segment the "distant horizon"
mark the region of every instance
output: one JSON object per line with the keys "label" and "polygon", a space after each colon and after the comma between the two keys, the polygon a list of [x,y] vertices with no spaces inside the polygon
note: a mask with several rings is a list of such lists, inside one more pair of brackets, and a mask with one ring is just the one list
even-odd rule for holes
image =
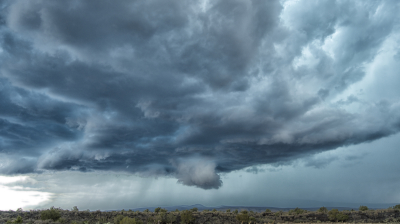
{"label": "distant horizon", "polygon": [[[248,206],[232,205],[206,206],[201,204],[183,205],[161,206],[139,207],[135,208],[113,209],[105,209],[99,211],[131,211],[129,210],[136,211],[143,211],[147,209],[151,211],[157,208],[162,208],[168,211],[175,211],[176,209],[180,210],[189,210],[193,208],[197,208],[200,211],[212,209],[223,211],[227,209],[234,209],[260,211],[260,210],[271,209],[271,211],[277,211],[281,210],[283,211],[287,211],[291,209],[297,208],[306,209],[304,210],[313,209],[309,211],[317,211],[320,207],[325,207],[330,210],[331,209],[337,209],[340,211],[350,209],[358,210],[360,206],[366,206],[370,209],[387,209],[396,205],[400,205],[400,203],[346,203],[346,205],[340,206],[331,206],[327,205],[317,206],[301,207],[297,206],[287,207],[262,206],[254,206],[246,205]],[[86,211],[87,209],[80,209],[78,205],[77,208],[81,211]],[[60,208],[66,210],[72,210],[67,208]],[[329,205],[331,202],[324,202]],[[97,211],[95,210],[89,210],[92,211]],[[0,210],[1,211],[7,211],[5,210]],[[353,206],[348,206],[351,204]],[[48,209],[47,207],[43,209]],[[321,202],[323,204],[325,203]]]}

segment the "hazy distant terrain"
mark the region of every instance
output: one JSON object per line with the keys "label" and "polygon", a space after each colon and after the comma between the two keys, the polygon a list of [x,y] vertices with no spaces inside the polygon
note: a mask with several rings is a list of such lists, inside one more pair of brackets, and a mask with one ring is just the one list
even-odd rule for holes
{"label": "hazy distant terrain", "polygon": [[[189,210],[195,208],[197,208],[199,211],[216,209],[218,211],[226,211],[227,209],[234,210],[245,210],[257,212],[264,212],[267,208],[273,212],[280,211],[287,211],[297,208],[295,207],[270,207],[248,206],[228,206],[224,205],[218,206],[204,206],[200,204],[196,204],[192,205],[186,205],[170,206],[162,207],[169,211],[174,211],[177,209],[181,211],[184,210]],[[352,203],[348,203],[348,206],[344,207],[334,206],[325,206],[328,210],[334,209],[338,209],[339,211],[348,210],[355,209],[353,210],[358,210],[360,204]],[[382,209],[390,207],[395,205],[399,203],[384,204],[380,204],[364,203],[362,204],[367,206],[371,209]],[[153,211],[158,207],[143,207],[141,208],[135,208],[130,210],[135,211],[144,211],[147,209]],[[310,211],[316,211],[322,206],[317,206],[313,207],[300,207],[303,209]],[[116,210],[106,210],[109,211],[118,211]],[[328,205],[334,203],[325,203]]]}

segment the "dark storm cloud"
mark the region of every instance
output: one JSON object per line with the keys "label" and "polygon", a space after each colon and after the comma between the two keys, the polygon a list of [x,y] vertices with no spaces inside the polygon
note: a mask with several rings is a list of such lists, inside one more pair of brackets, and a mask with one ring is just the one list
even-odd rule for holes
{"label": "dark storm cloud", "polygon": [[[250,167],[249,172],[258,172],[257,165],[290,163],[293,159],[342,146],[371,141],[398,132],[400,127],[399,107],[397,101],[369,101],[353,95],[346,98],[338,98],[347,88],[363,78],[366,72],[363,66],[372,60],[385,40],[398,31],[398,2],[328,1],[283,2],[275,1],[153,1],[19,1],[5,2],[1,14],[2,21],[1,32],[0,146],[4,157],[0,166],[1,173],[36,172],[47,170],[78,170],[83,171],[110,170],[136,172],[145,175],[174,175],[181,184],[209,189],[221,187],[220,173]],[[347,107],[360,103],[368,113]],[[323,167],[324,161],[311,161],[310,166]]]}

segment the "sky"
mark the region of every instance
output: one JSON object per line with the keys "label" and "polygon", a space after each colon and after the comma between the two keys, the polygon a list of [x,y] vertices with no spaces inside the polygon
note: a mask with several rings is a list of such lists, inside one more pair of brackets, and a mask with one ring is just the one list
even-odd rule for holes
{"label": "sky", "polygon": [[2,0],[0,4],[0,199],[0,210],[46,208],[53,206],[70,209],[74,206],[83,209],[100,210],[189,204],[294,207],[321,206],[331,204],[339,206],[351,203],[400,203],[400,133],[400,26],[400,1],[336,1],[290,0],[285,1],[215,0],[182,1],[178,0],[120,1],[95,0],[44,1]]}

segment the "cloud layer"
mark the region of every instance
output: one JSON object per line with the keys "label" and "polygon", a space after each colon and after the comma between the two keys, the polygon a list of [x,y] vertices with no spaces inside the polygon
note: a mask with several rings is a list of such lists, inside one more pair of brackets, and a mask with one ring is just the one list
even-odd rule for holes
{"label": "cloud layer", "polygon": [[400,128],[400,98],[396,83],[400,84],[399,67],[400,54],[399,3],[395,1],[264,1],[193,1],[189,2],[156,0],[146,1],[5,1],[1,3],[0,56],[0,172],[5,174],[41,172],[48,170],[77,170],[87,172],[99,170],[109,170],[150,175],[166,175],[176,177],[180,183],[205,189],[218,188],[222,185],[219,174],[257,165],[290,163],[293,159],[343,146],[367,142],[397,133]]}

